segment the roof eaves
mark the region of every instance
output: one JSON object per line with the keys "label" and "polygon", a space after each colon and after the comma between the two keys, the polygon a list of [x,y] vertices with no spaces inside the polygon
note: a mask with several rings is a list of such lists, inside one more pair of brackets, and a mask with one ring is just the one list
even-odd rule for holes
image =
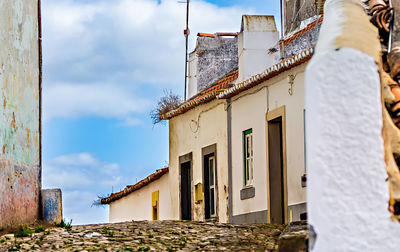
{"label": "roof eaves", "polygon": [[287,37],[283,39],[284,46],[285,46],[291,43],[298,38],[302,36],[311,30],[315,28],[315,27],[323,22],[323,16],[322,14],[319,18],[305,26],[305,27],[291,34]]}
{"label": "roof eaves", "polygon": [[236,69],[213,83],[213,85],[205,90],[199,93],[199,95],[183,103],[177,108],[166,113],[160,116],[161,120],[168,120],[174,117],[184,113],[189,110],[199,105],[210,101],[214,99],[221,92],[229,88],[230,84],[235,81],[238,77],[238,70]]}
{"label": "roof eaves", "polygon": [[238,35],[237,31],[236,33],[224,32],[217,32],[216,35],[219,36],[237,36]]}
{"label": "roof eaves", "polygon": [[210,37],[215,38],[215,35],[214,34],[204,33],[198,33],[197,36],[200,37]]}
{"label": "roof eaves", "polygon": [[282,61],[268,68],[263,72],[259,74],[255,75],[244,81],[234,85],[233,87],[229,88],[217,95],[217,99],[226,99],[231,97],[239,93],[257,85],[283,72],[303,63],[309,60],[312,56],[314,52],[314,48],[310,48],[288,59]]}
{"label": "roof eaves", "polygon": [[167,168],[159,169],[155,172],[149,175],[149,176],[133,185],[129,185],[125,187],[122,191],[114,193],[113,193],[109,196],[105,198],[101,199],[101,204],[110,204],[110,203],[126,196],[131,193],[144,187],[156,180],[160,178],[169,171],[169,167],[165,167]]}

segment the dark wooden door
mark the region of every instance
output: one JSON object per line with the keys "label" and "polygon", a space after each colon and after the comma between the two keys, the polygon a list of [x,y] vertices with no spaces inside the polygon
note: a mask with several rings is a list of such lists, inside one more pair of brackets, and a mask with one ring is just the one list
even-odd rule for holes
{"label": "dark wooden door", "polygon": [[269,180],[270,210],[270,223],[283,224],[284,222],[284,201],[283,178],[283,163],[282,140],[282,118],[280,117],[270,121],[268,121],[268,147],[269,169]]}
{"label": "dark wooden door", "polygon": [[182,220],[190,220],[192,219],[191,212],[191,176],[191,171],[190,166],[191,168],[191,164],[190,162],[186,162],[186,163],[181,164],[181,212]]}

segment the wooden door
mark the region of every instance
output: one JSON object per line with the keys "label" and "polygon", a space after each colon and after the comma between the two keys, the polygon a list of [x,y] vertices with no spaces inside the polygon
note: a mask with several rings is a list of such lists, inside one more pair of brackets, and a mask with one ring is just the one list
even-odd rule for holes
{"label": "wooden door", "polygon": [[285,214],[284,213],[284,203],[283,162],[282,137],[282,119],[283,118],[279,117],[273,120],[268,121],[268,147],[269,169],[269,180],[270,210],[270,222],[272,223],[281,224],[285,223],[284,218]]}
{"label": "wooden door", "polygon": [[182,220],[192,220],[191,207],[191,162],[181,163],[181,216]]}

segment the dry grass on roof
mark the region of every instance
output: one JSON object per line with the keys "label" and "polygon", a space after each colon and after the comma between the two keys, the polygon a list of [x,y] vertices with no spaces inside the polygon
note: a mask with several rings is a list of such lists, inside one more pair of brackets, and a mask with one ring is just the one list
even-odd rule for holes
{"label": "dry grass on roof", "polygon": [[161,122],[162,120],[162,115],[166,114],[166,113],[179,107],[179,106],[182,102],[182,101],[179,95],[174,94],[170,89],[170,91],[164,90],[164,96],[160,98],[160,99],[157,104],[155,109],[150,113],[151,118],[154,125]]}
{"label": "dry grass on roof", "polygon": [[192,98],[181,104],[176,108],[167,112],[167,113],[160,115],[160,120],[168,120],[174,117],[184,113],[197,106],[208,102],[216,98],[218,94],[230,87],[230,84],[238,78],[238,69],[228,73],[216,81],[208,88],[200,92]]}

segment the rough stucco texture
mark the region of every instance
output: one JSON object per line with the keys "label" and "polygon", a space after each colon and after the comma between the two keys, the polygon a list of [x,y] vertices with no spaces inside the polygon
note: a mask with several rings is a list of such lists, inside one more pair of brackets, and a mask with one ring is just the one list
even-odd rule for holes
{"label": "rough stucco texture", "polygon": [[41,205],[42,217],[43,221],[44,221],[48,223],[54,223],[54,222],[58,223],[62,221],[62,194],[61,189],[46,189],[41,191]]}
{"label": "rough stucco texture", "polygon": [[197,41],[197,45],[196,52],[198,56],[197,77],[198,92],[203,90],[208,87],[214,82],[228,73],[238,68],[238,48],[237,37],[232,37],[216,36],[215,38],[205,37],[198,37]]}
{"label": "rough stucco texture", "polygon": [[314,28],[303,35],[297,38],[293,41],[287,45],[285,46],[284,57],[285,59],[290,58],[300,53],[305,50],[315,46],[317,43],[320,28],[321,24],[319,25],[318,25]]}
{"label": "rough stucco texture", "polygon": [[39,61],[38,38],[38,0],[29,1],[19,0],[1,0],[0,5],[0,114],[0,226],[6,226],[30,222],[37,219],[39,210],[40,174],[39,147],[40,143],[39,124]]}
{"label": "rough stucco texture", "polygon": [[321,55],[316,54],[308,66],[306,76],[307,141],[308,175],[308,204],[309,222],[314,228],[317,234],[314,251],[398,251],[399,245],[400,225],[391,221],[387,210],[388,196],[387,174],[385,169],[382,133],[382,116],[378,68],[372,58],[357,50],[349,48],[343,48],[337,51],[332,50]]}

